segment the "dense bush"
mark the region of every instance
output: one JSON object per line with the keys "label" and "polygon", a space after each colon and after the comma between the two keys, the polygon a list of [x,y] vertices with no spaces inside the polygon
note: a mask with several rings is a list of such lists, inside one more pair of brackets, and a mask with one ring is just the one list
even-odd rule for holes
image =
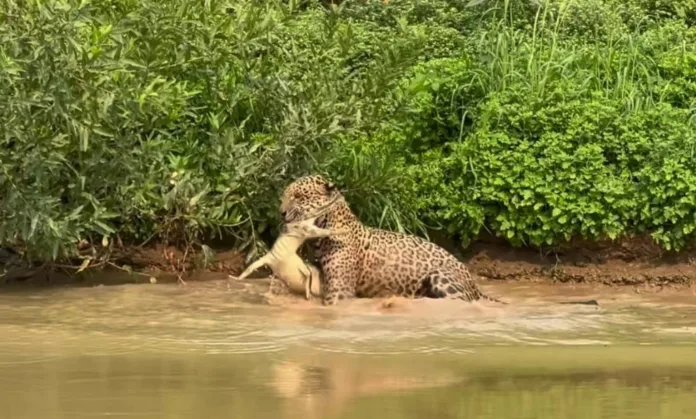
{"label": "dense bush", "polygon": [[424,225],[440,226],[466,242],[485,228],[515,244],[552,245],[575,236],[597,238],[647,232],[667,248],[683,248],[696,234],[696,162],[694,158],[696,111],[696,33],[692,1],[599,0],[553,1],[377,0],[347,1],[336,7],[319,2],[232,0],[203,2],[188,0],[149,1],[1,0],[0,13],[0,244],[39,259],[74,257],[79,241],[101,242],[104,236],[138,244],[151,239],[200,244],[214,235],[234,236],[242,248],[254,243],[261,233],[277,226],[278,195],[286,183],[305,172],[324,172],[341,184],[356,211],[366,223],[420,232]]}
{"label": "dense bush", "polygon": [[[696,162],[691,152],[696,144],[693,57],[696,46],[694,29],[677,21],[664,21],[639,33],[629,32],[623,24],[603,25],[603,36],[584,36],[580,30],[590,22],[579,18],[567,24],[560,18],[524,32],[503,24],[481,38],[479,61],[456,58],[433,60],[415,67],[408,83],[412,93],[408,115],[406,143],[413,177],[418,179],[419,210],[425,222],[438,223],[467,242],[484,228],[516,244],[551,245],[579,236],[595,239],[648,232],[667,249],[680,248],[692,241],[696,217],[691,180],[696,173]],[[583,7],[571,7],[572,13],[581,13]]]}
{"label": "dense bush", "polygon": [[0,243],[7,246],[20,246],[40,257],[71,256],[79,239],[118,235],[123,239],[138,243],[154,235],[170,240],[196,240],[216,231],[235,235],[245,242],[267,227],[276,217],[280,187],[299,173],[323,168],[322,151],[331,147],[337,136],[360,132],[360,126],[373,123],[401,70],[407,68],[409,58],[400,53],[418,49],[419,37],[408,28],[398,32],[402,40],[368,38],[374,53],[359,64],[370,71],[351,71],[349,64],[361,51],[352,43],[353,27],[316,8],[300,13],[288,6],[268,4],[187,1],[145,2],[5,1],[0,12],[0,117],[2,152]]}

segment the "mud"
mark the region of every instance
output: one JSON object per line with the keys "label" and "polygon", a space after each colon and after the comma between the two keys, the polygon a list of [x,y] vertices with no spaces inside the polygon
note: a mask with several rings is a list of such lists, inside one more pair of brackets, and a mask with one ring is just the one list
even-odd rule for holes
{"label": "mud", "polygon": [[113,249],[107,264],[104,260],[94,262],[84,271],[77,273],[81,260],[74,261],[72,265],[47,263],[40,266],[28,266],[12,261],[0,254],[0,285],[5,287],[79,285],[91,286],[96,285],[112,285],[160,282],[169,283],[226,278],[228,274],[238,275],[243,271],[245,264],[245,255],[238,250],[225,248],[212,249],[214,254],[212,258],[208,258],[200,249],[183,250],[170,245],[158,243],[146,247],[136,246],[119,246]]}
{"label": "mud", "polygon": [[[431,234],[430,238],[462,260],[479,280],[567,283],[584,283],[631,287],[638,292],[656,292],[668,287],[684,288],[696,284],[696,247],[678,253],[664,251],[648,237],[639,237],[614,241],[601,241],[591,242],[575,240],[561,246],[546,249],[514,248],[503,240],[487,236],[483,236],[463,250],[453,242],[436,234]],[[153,277],[158,282],[166,283],[226,278],[227,275],[239,275],[245,267],[245,255],[238,251],[218,247],[212,260],[205,259],[201,252],[186,252],[171,246],[157,244],[146,248],[126,247],[119,249],[115,256],[115,263],[136,273],[125,277],[120,269],[89,269],[78,275],[73,275],[77,267],[70,269],[53,269],[49,266],[30,269],[10,269],[0,280],[0,285],[49,285],[79,283],[84,285],[131,283],[149,283]],[[267,269],[261,269],[253,276],[264,277],[270,273]]]}
{"label": "mud", "polygon": [[663,251],[648,238],[635,238],[618,241],[591,242],[575,241],[559,247],[539,250],[514,248],[506,243],[490,238],[485,238],[474,243],[461,253],[461,258],[475,275],[488,279],[512,281],[546,281],[568,283],[596,283],[614,286],[632,286],[644,290],[660,290],[665,287],[687,287],[696,283],[696,252],[692,249],[677,253]]}

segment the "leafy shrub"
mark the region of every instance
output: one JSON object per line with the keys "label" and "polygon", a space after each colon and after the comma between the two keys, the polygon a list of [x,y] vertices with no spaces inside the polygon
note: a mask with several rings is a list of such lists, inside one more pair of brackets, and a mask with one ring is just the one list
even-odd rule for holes
{"label": "leafy shrub", "polygon": [[403,41],[376,41],[375,47],[381,54],[368,72],[352,73],[346,65],[353,51],[346,47],[351,25],[328,19],[324,11],[311,9],[302,14],[278,3],[260,7],[253,2],[237,1],[231,9],[225,4],[183,0],[171,2],[79,2],[75,1],[19,2],[7,0],[0,14],[0,122],[3,128],[1,194],[3,200],[0,245],[23,248],[36,258],[72,256],[80,239],[98,242],[102,236],[118,236],[130,242],[141,242],[155,235],[164,240],[191,242],[215,233],[237,235],[243,245],[275,220],[280,188],[298,174],[322,168],[320,156],[338,135],[355,135],[368,116],[378,115],[382,96],[398,76],[399,67],[410,58],[399,57],[399,50],[418,54],[410,31],[401,32]]}
{"label": "leafy shrub", "polygon": [[[408,119],[410,137],[406,147],[420,156],[411,158],[413,175],[419,180],[420,210],[428,223],[436,222],[466,242],[485,228],[517,245],[551,245],[578,236],[595,239],[649,231],[665,248],[681,248],[693,239],[693,207],[687,182],[693,175],[693,157],[683,155],[683,150],[691,150],[694,144],[693,105],[687,100],[690,82],[687,48],[677,48],[649,31],[637,37],[625,34],[615,40],[568,43],[552,33],[538,32],[538,38],[503,26],[501,31],[481,40],[490,58],[476,62],[453,59],[432,61],[417,67],[411,80],[415,88]],[[688,36],[688,28],[676,26],[669,33],[672,38]],[[671,80],[666,69],[678,57]]]}
{"label": "leafy shrub", "polygon": [[400,145],[412,152],[418,153],[439,147],[448,142],[466,135],[473,120],[477,119],[476,108],[479,101],[483,100],[484,92],[471,77],[472,65],[464,58],[443,58],[415,66],[404,83],[409,99],[408,105],[404,110],[406,122],[405,127],[408,133],[406,142]]}
{"label": "leafy shrub", "polygon": [[98,242],[105,236],[136,244],[150,239],[199,244],[214,235],[234,236],[245,249],[277,224],[277,197],[286,183],[305,172],[324,172],[341,184],[359,216],[369,224],[420,232],[425,224],[442,226],[467,242],[485,228],[517,244],[554,244],[574,236],[595,238],[647,232],[667,248],[681,248],[693,239],[695,229],[693,144],[696,119],[696,36],[692,0],[667,3],[653,0],[503,1],[427,0],[349,1],[333,7],[314,2],[253,1],[203,2],[190,0],[152,1],[3,0],[0,15],[0,246],[15,248],[39,260],[74,257],[81,239]]}
{"label": "leafy shrub", "polygon": [[643,7],[646,11],[648,13],[654,14],[657,18],[664,19],[681,19],[692,25],[696,24],[696,0],[638,0],[638,4]]}

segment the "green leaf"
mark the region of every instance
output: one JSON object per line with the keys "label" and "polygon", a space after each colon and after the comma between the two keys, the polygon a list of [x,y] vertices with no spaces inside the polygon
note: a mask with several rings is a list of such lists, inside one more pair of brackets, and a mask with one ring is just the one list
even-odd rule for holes
{"label": "green leaf", "polygon": [[488,0],[470,0],[466,5],[466,7],[473,7],[478,6],[486,2]]}
{"label": "green leaf", "polygon": [[104,235],[109,235],[115,233],[115,230],[106,224],[99,220],[95,220],[94,223],[97,228],[98,232]]}
{"label": "green leaf", "polygon": [[195,207],[196,205],[202,197],[206,195],[208,191],[206,187],[205,189],[200,192],[193,197],[189,200],[189,206],[191,207]]}
{"label": "green leaf", "polygon": [[38,224],[39,216],[39,214],[34,214],[34,215],[31,220],[31,224],[29,233],[26,239],[29,240],[32,238],[35,232],[36,228]]}
{"label": "green leaf", "polygon": [[80,140],[80,151],[85,152],[88,150],[89,144],[89,132],[87,128],[81,125],[78,127],[78,131]]}

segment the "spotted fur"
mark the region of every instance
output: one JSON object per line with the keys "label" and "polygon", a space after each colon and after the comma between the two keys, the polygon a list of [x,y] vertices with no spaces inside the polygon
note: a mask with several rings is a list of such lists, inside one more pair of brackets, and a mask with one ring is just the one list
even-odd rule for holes
{"label": "spotted fur", "polygon": [[[473,280],[466,266],[441,247],[415,236],[373,228],[363,225],[350,209],[346,201],[342,199],[318,220],[319,227],[331,229],[347,229],[348,233],[338,238],[329,237],[318,240],[315,247],[317,257],[323,271],[321,286],[324,304],[333,305],[339,300],[355,297],[382,297],[393,296],[443,298],[451,298],[473,301],[480,299],[495,300],[484,295]],[[317,174],[297,179],[286,188],[283,194],[280,210],[286,222],[292,222],[303,219],[341,194],[329,181]]]}

